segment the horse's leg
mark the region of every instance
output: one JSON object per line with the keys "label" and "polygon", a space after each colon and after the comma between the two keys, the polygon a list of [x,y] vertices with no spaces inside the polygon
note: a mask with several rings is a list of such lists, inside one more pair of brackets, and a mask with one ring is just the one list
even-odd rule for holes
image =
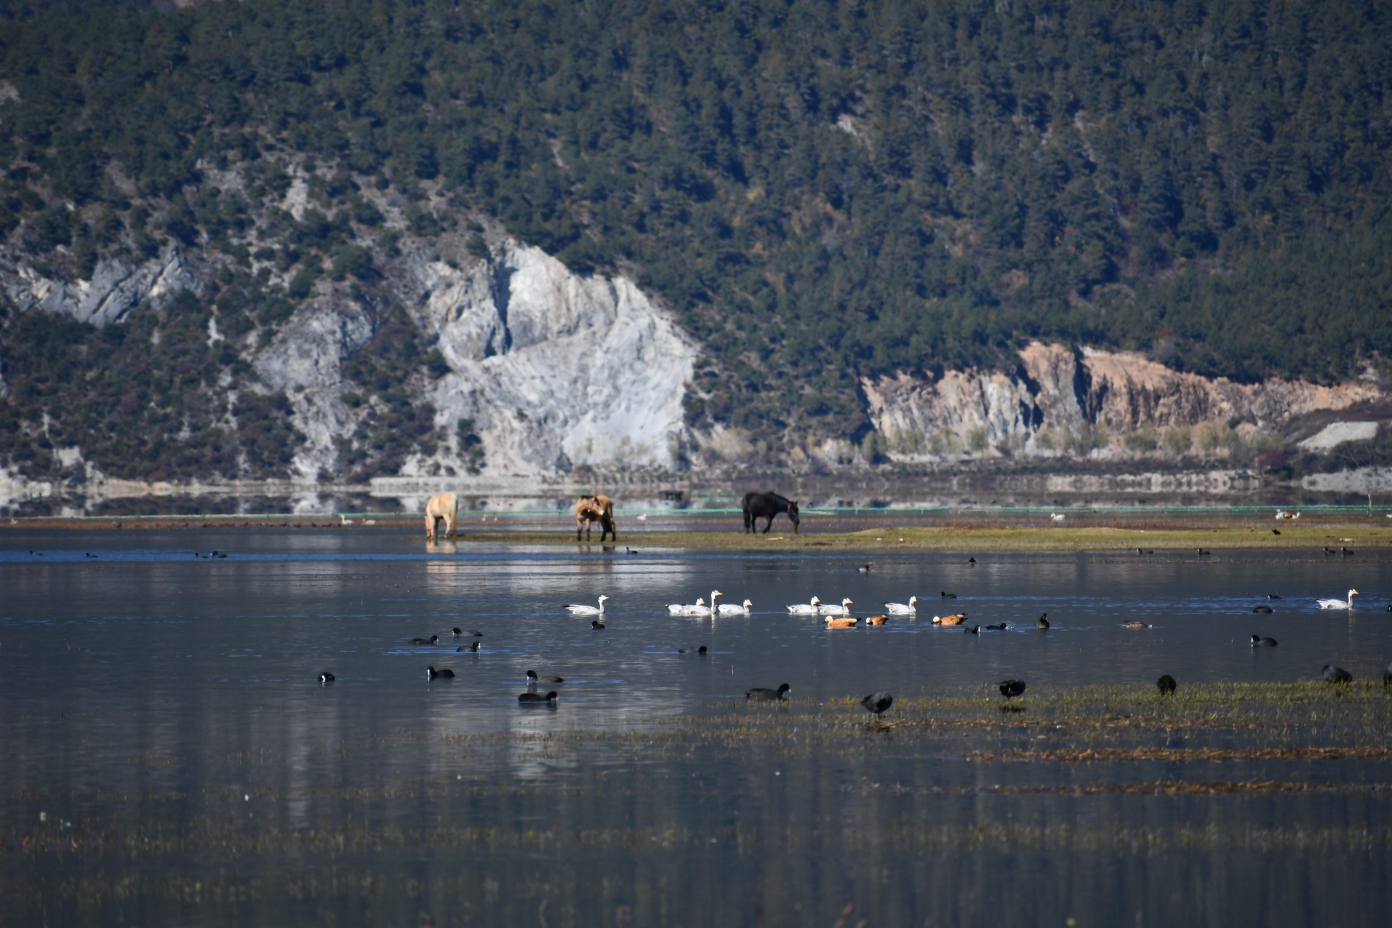
{"label": "horse's leg", "polygon": [[435,520],[433,516],[428,514],[425,520],[428,541],[435,541]]}
{"label": "horse's leg", "polygon": [[578,543],[581,540],[583,521],[581,517],[577,514],[576,519],[577,526],[576,539]]}
{"label": "horse's leg", "polygon": [[769,515],[767,518],[767,522],[763,533],[767,534],[770,530],[774,515]]}
{"label": "horse's leg", "polygon": [[751,525],[751,514],[748,508],[745,508],[743,512],[744,528],[746,533],[750,533],[753,529]]}

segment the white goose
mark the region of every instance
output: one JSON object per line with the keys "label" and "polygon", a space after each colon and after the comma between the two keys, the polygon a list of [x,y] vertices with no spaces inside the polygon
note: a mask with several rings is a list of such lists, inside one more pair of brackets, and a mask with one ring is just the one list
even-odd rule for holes
{"label": "white goose", "polygon": [[848,607],[853,601],[848,598],[843,598],[841,605],[820,604],[819,609],[821,615],[844,616],[849,615]]}
{"label": "white goose", "polygon": [[917,596],[910,596],[908,604],[884,602],[887,614],[916,614],[916,608]]}
{"label": "white goose", "polygon": [[705,607],[705,602],[704,598],[699,598],[695,604],[684,604],[676,603],[667,605],[670,614],[677,615],[692,614],[688,611],[691,610]]}
{"label": "white goose", "polygon": [[787,608],[790,614],[801,615],[817,615],[820,602],[819,598],[814,595],[808,604],[798,604],[788,605]]}
{"label": "white goose", "polygon": [[1320,609],[1344,609],[1351,610],[1352,606],[1352,597],[1356,595],[1360,595],[1356,589],[1349,589],[1347,600],[1335,599],[1320,599],[1316,601]]}
{"label": "white goose", "polygon": [[710,615],[714,613],[716,609],[716,598],[723,595],[719,590],[713,590],[710,594],[710,602],[709,606],[701,605],[693,606],[689,612],[683,613],[689,615]]}
{"label": "white goose", "polygon": [[745,599],[742,605],[723,604],[718,607],[718,614],[722,616],[727,616],[746,615],[750,614],[753,605],[751,600]]}
{"label": "white goose", "polygon": [[604,612],[604,603],[608,599],[607,595],[600,595],[598,598],[598,605],[594,606],[579,604],[566,604],[564,607],[573,615],[602,615]]}

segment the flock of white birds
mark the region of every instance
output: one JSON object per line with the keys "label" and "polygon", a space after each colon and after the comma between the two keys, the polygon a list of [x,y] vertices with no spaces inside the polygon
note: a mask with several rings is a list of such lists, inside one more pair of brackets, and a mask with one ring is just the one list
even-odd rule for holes
{"label": "flock of white birds", "polygon": [[[735,616],[752,614],[753,602],[746,598],[741,605],[717,604],[716,599],[726,594],[714,589],[709,595],[709,603],[701,596],[692,604],[673,603],[667,605],[668,613],[677,616]],[[851,599],[844,597],[839,605],[823,603],[815,594],[808,603],[791,604],[786,607],[789,613],[795,615],[817,615],[836,618],[850,616]],[[571,603],[564,606],[567,611],[576,616],[599,616],[604,614],[607,595],[599,595],[597,605]],[[1355,589],[1349,589],[1346,599],[1329,598],[1316,600],[1319,609],[1353,609],[1353,596],[1361,594]],[[907,603],[884,602],[886,615],[916,615],[917,596],[911,596]]]}
{"label": "flock of white birds", "polygon": [[[667,604],[668,614],[678,616],[736,616],[752,614],[753,602],[747,598],[739,605],[717,603],[717,598],[726,595],[718,590],[711,590],[708,603],[705,597],[698,597],[695,603],[686,604],[678,603]],[[787,605],[788,613],[796,615],[818,615],[830,617],[848,617],[853,600],[844,597],[840,604],[823,603],[816,595],[807,603]],[[583,616],[600,616],[604,614],[608,595],[599,595],[597,605],[574,603],[564,604],[564,608],[572,615]],[[887,602],[883,604],[888,615],[916,615],[917,596],[910,596],[908,603],[897,603]]]}

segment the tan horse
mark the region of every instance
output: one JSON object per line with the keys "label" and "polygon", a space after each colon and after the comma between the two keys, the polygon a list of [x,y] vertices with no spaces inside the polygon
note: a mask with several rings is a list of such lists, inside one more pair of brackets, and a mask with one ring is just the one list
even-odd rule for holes
{"label": "tan horse", "polygon": [[443,520],[445,524],[445,533],[442,537],[452,537],[456,536],[457,520],[457,501],[454,493],[441,493],[430,497],[426,506],[425,522],[428,538],[433,541],[438,536],[436,531],[439,520]]}
{"label": "tan horse", "polygon": [[613,517],[613,501],[604,495],[589,495],[579,497],[575,507],[575,514],[577,526],[577,542],[581,539],[582,529],[586,542],[590,540],[591,523],[598,522],[601,526],[601,543],[603,543],[607,534],[612,534],[614,541],[618,539]]}

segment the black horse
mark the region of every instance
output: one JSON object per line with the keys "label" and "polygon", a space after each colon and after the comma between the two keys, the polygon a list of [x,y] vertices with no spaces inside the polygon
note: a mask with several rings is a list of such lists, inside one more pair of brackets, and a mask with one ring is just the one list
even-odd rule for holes
{"label": "black horse", "polygon": [[766,493],[749,492],[743,499],[743,514],[746,533],[755,531],[757,518],[764,518],[768,520],[763,533],[767,534],[770,530],[773,518],[780,513],[786,513],[793,524],[795,535],[798,531],[799,521],[798,504],[770,491]]}

